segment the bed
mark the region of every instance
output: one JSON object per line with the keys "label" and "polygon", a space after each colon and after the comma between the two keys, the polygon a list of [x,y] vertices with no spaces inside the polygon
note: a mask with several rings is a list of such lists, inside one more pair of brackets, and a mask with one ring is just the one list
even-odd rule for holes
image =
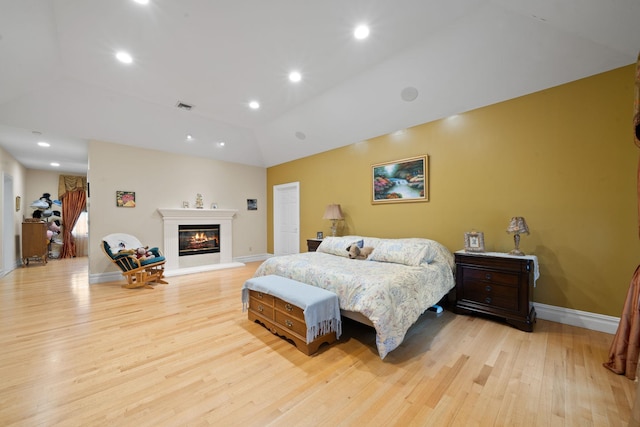
{"label": "bed", "polygon": [[[376,343],[379,355],[382,359],[401,344],[407,331],[427,309],[437,304],[455,285],[453,274],[454,264],[453,254],[441,244],[433,240],[420,238],[390,239],[356,236],[326,237],[315,252],[311,252],[272,257],[263,262],[256,271],[255,276],[275,274],[328,290],[338,295],[340,308],[344,316],[374,326],[376,333]],[[374,247],[373,253],[365,260],[349,259],[346,248],[352,244]]]}

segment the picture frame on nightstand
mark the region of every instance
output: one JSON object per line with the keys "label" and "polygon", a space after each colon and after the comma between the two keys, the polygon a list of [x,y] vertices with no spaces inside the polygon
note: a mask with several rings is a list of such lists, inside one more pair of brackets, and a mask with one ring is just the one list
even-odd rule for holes
{"label": "picture frame on nightstand", "polygon": [[317,236],[316,239],[321,240],[323,239],[323,233],[324,232],[321,231],[317,232]]}
{"label": "picture frame on nightstand", "polygon": [[470,232],[465,232],[464,237],[464,242],[465,240],[464,247],[466,252],[485,252],[484,236],[483,232],[472,231]]}

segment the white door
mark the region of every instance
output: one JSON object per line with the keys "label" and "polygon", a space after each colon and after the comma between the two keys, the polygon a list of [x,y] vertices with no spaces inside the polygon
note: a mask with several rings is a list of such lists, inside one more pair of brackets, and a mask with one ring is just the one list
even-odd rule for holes
{"label": "white door", "polygon": [[300,253],[299,214],[299,182],[292,183],[273,186],[274,208],[274,255],[284,255]]}

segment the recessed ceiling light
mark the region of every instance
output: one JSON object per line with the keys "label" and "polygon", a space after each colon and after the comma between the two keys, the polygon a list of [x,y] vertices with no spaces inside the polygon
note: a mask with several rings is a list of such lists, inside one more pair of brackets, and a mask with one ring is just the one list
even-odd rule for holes
{"label": "recessed ceiling light", "polygon": [[258,101],[257,101],[254,100],[249,102],[249,107],[252,109],[259,109],[260,107],[260,105]]}
{"label": "recessed ceiling light", "polygon": [[38,146],[45,147],[50,147],[50,144],[46,142],[42,141],[41,141],[37,143]]}
{"label": "recessed ceiling light", "polygon": [[301,79],[301,73],[297,71],[292,71],[289,75],[289,80],[293,82],[299,82]]}
{"label": "recessed ceiling light", "polygon": [[187,140],[189,141],[193,140],[193,136],[191,134],[187,134],[186,137]]}
{"label": "recessed ceiling light", "polygon": [[143,5],[147,5],[149,2],[149,0],[133,0],[137,3]]}
{"label": "recessed ceiling light", "polygon": [[118,51],[116,54],[116,58],[121,62],[127,64],[133,63],[133,59],[130,54],[124,51]]}
{"label": "recessed ceiling light", "polygon": [[50,165],[54,167],[59,167],[60,165],[59,163],[55,162],[51,162]]}
{"label": "recessed ceiling light", "polygon": [[418,90],[414,87],[409,86],[404,88],[401,92],[401,99],[407,102],[411,102],[415,100],[418,96]]}
{"label": "recessed ceiling light", "polygon": [[225,146],[225,142],[221,141],[217,143],[218,148],[219,147],[223,147]]}
{"label": "recessed ceiling light", "polygon": [[364,25],[359,25],[354,31],[354,37],[359,40],[360,40],[364,39],[368,37],[370,33],[368,26]]}

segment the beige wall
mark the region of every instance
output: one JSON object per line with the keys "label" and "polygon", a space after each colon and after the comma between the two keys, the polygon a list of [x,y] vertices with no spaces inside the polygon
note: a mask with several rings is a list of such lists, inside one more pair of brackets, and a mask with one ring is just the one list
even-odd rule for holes
{"label": "beige wall", "polygon": [[[118,232],[133,234],[146,245],[163,247],[163,223],[157,208],[182,208],[182,201],[188,201],[193,208],[197,193],[202,194],[205,207],[209,208],[214,201],[220,209],[238,209],[233,224],[233,258],[248,257],[266,254],[266,169],[262,168],[137,148],[104,142],[92,141],[89,145],[89,164],[88,181],[90,186],[89,211],[90,260],[89,274],[98,274],[116,270],[101,251],[99,244],[103,236]],[[118,190],[135,192],[136,208],[117,208],[114,197]],[[247,211],[247,199],[258,199],[258,211]]]}
{"label": "beige wall", "polygon": [[[636,173],[638,154],[632,138],[634,65],[606,73],[445,119],[270,168],[267,172],[268,205],[272,200],[273,185],[299,181],[301,202],[301,247],[319,231],[329,232],[329,221],[321,219],[327,203],[340,203],[346,216],[341,233],[386,237],[418,236],[439,240],[453,251],[463,248],[463,233],[474,229],[485,233],[486,250],[505,252],[513,248],[513,238],[504,231],[511,216],[525,216],[532,233],[521,238],[521,250],[539,257],[541,275],[533,300],[542,303],[619,317],[630,279],[639,261],[639,248],[636,197]],[[430,202],[371,205],[371,164],[406,158],[422,154],[430,155]],[[267,230],[269,251],[273,251],[272,214],[270,210]]]}

